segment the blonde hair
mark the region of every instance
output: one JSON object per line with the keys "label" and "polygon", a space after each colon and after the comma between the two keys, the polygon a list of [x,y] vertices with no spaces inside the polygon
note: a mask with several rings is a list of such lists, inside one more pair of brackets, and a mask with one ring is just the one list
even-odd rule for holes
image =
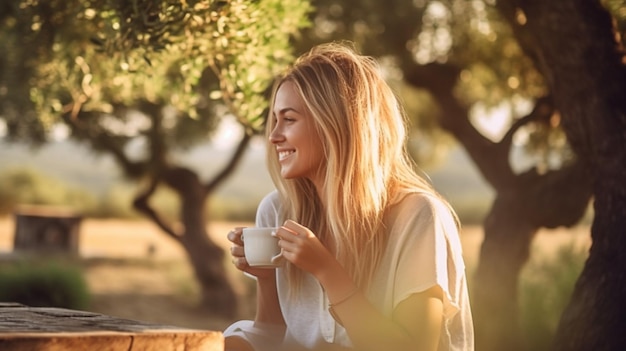
{"label": "blonde hair", "polygon": [[[331,43],[317,46],[296,60],[295,64],[277,81],[271,101],[273,107],[276,90],[285,81],[292,82],[305,104],[322,140],[326,159],[323,196],[326,200],[324,207],[312,182],[306,178],[285,179],[280,176],[280,168],[277,157],[268,138],[274,126],[273,118],[269,118],[266,131],[268,143],[268,168],[282,200],[285,219],[291,219],[311,229],[325,246],[331,248],[337,258],[349,272],[358,286],[367,287],[386,247],[387,237],[383,221],[384,213],[393,197],[404,192],[424,192],[436,194],[430,183],[418,174],[405,148],[406,134],[405,115],[396,96],[384,79],[374,58],[358,55],[354,49],[344,44]],[[293,288],[298,288],[302,273],[291,264],[286,267]]]}

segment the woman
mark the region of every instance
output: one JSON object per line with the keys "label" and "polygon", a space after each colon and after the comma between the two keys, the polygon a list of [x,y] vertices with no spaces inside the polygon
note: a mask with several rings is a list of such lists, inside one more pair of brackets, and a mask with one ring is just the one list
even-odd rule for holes
{"label": "woman", "polygon": [[256,225],[260,227],[280,227],[277,234],[286,264],[278,269],[251,268],[245,260],[240,227],[228,233],[234,266],[257,279],[257,313],[254,321],[239,321],[225,330],[226,350],[473,350],[473,329],[456,217],[452,209],[415,170],[405,151],[405,118],[397,99],[383,78],[374,60],[358,54],[343,44],[326,44],[314,48],[298,59],[292,68],[279,80],[271,100],[271,115],[267,122],[268,166],[277,190],[266,196],[258,207]]}

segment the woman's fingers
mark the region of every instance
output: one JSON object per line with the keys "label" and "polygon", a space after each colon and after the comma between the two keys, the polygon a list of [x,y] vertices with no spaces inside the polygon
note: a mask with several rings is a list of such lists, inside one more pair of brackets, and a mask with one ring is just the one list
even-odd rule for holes
{"label": "woman's fingers", "polygon": [[233,243],[242,246],[243,242],[241,238],[242,236],[242,231],[243,227],[237,227],[228,232],[227,239]]}
{"label": "woman's fingers", "polygon": [[263,279],[268,278],[274,275],[276,271],[263,268],[255,268],[250,266],[245,258],[244,249],[244,243],[242,239],[242,231],[244,227],[236,227],[227,234],[227,238],[232,244],[230,248],[231,260],[232,264],[239,270],[248,275]]}
{"label": "woman's fingers", "polygon": [[227,239],[233,243],[230,248],[231,258],[232,263],[239,269],[243,269],[247,266],[247,262],[244,255],[243,241],[241,240],[242,228],[238,227],[230,231],[227,235]]}
{"label": "woman's fingers", "polygon": [[230,249],[231,257],[231,261],[234,266],[238,269],[242,271],[246,271],[249,267],[248,263],[245,257],[244,250],[243,246],[235,244],[233,245],[232,245]]}
{"label": "woman's fingers", "polygon": [[244,249],[242,246],[234,245],[230,247],[230,252],[232,256],[239,257],[244,257]]}
{"label": "woman's fingers", "polygon": [[296,252],[298,251],[299,243],[298,243],[284,239],[280,239],[278,243],[278,244],[281,248],[283,251],[283,253],[290,252]]}
{"label": "woman's fingers", "polygon": [[276,235],[279,239],[284,240],[288,242],[300,242],[309,236],[309,229],[291,220],[287,220],[279,229]]}
{"label": "woman's fingers", "polygon": [[307,232],[308,230],[307,228],[292,220],[286,220],[281,228],[288,232],[288,233],[292,234],[296,236],[302,236],[302,234]]}
{"label": "woman's fingers", "polygon": [[246,261],[245,257],[239,257],[233,256],[232,260],[231,260],[234,266],[239,269],[242,270],[243,270],[248,267],[247,261]]}

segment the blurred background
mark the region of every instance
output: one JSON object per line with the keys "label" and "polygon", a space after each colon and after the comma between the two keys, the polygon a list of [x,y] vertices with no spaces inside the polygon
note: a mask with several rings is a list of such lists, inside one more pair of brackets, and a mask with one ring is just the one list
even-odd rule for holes
{"label": "blurred background", "polygon": [[[33,149],[29,144],[2,142],[0,150],[0,180],[0,193],[3,197],[3,215],[11,215],[18,204],[40,204],[68,206],[80,201],[80,212],[88,217],[140,219],[140,214],[132,208],[136,185],[126,179],[111,157],[106,155],[95,155],[83,146],[67,139],[50,142],[41,148]],[[453,203],[465,224],[480,225],[493,199],[493,192],[461,147],[455,146],[435,165],[430,164],[422,167],[438,190]],[[258,135],[243,156],[242,162],[218,190],[212,199],[210,214],[216,220],[234,220],[253,221],[256,207],[263,196],[273,190],[273,185],[265,166],[265,145]],[[219,139],[196,147],[177,156],[182,164],[195,168],[202,178],[209,178],[217,173],[227,162],[243,130],[233,122],[226,122],[216,133]],[[174,217],[178,209],[174,195],[163,192],[158,200],[168,216]]]}
{"label": "blurred background", "polygon": [[[195,328],[221,330],[235,320],[254,316],[254,284],[230,266],[225,235],[233,226],[252,225],[257,204],[274,187],[266,171],[262,132],[273,78],[302,53],[318,43],[347,39],[365,54],[375,57],[406,108],[410,131],[409,150],[417,165],[458,212],[476,323],[477,341],[483,350],[548,350],[588,254],[593,213],[592,160],[584,141],[594,139],[593,128],[571,128],[588,101],[614,102],[611,88],[619,84],[599,84],[594,69],[569,70],[567,76],[577,83],[558,87],[552,78],[562,73],[560,61],[550,50],[567,55],[594,43],[593,52],[610,52],[622,44],[626,13],[624,1],[597,1],[575,6],[568,0],[553,6],[508,1],[268,0],[187,1],[161,0],[61,1],[5,0],[0,7],[0,119],[0,300],[88,310],[122,317]],[[620,59],[608,54],[599,66],[587,55],[571,57],[580,67],[602,67],[611,82]],[[572,99],[579,85],[590,99]],[[547,22],[560,30],[547,31]]]}

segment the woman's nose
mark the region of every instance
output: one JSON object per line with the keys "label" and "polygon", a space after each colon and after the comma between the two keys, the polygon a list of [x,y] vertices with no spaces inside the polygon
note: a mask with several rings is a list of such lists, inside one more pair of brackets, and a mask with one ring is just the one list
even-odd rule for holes
{"label": "woman's nose", "polygon": [[274,126],[273,130],[270,132],[269,137],[269,141],[274,144],[284,141],[284,136],[282,132],[278,127],[279,126]]}

